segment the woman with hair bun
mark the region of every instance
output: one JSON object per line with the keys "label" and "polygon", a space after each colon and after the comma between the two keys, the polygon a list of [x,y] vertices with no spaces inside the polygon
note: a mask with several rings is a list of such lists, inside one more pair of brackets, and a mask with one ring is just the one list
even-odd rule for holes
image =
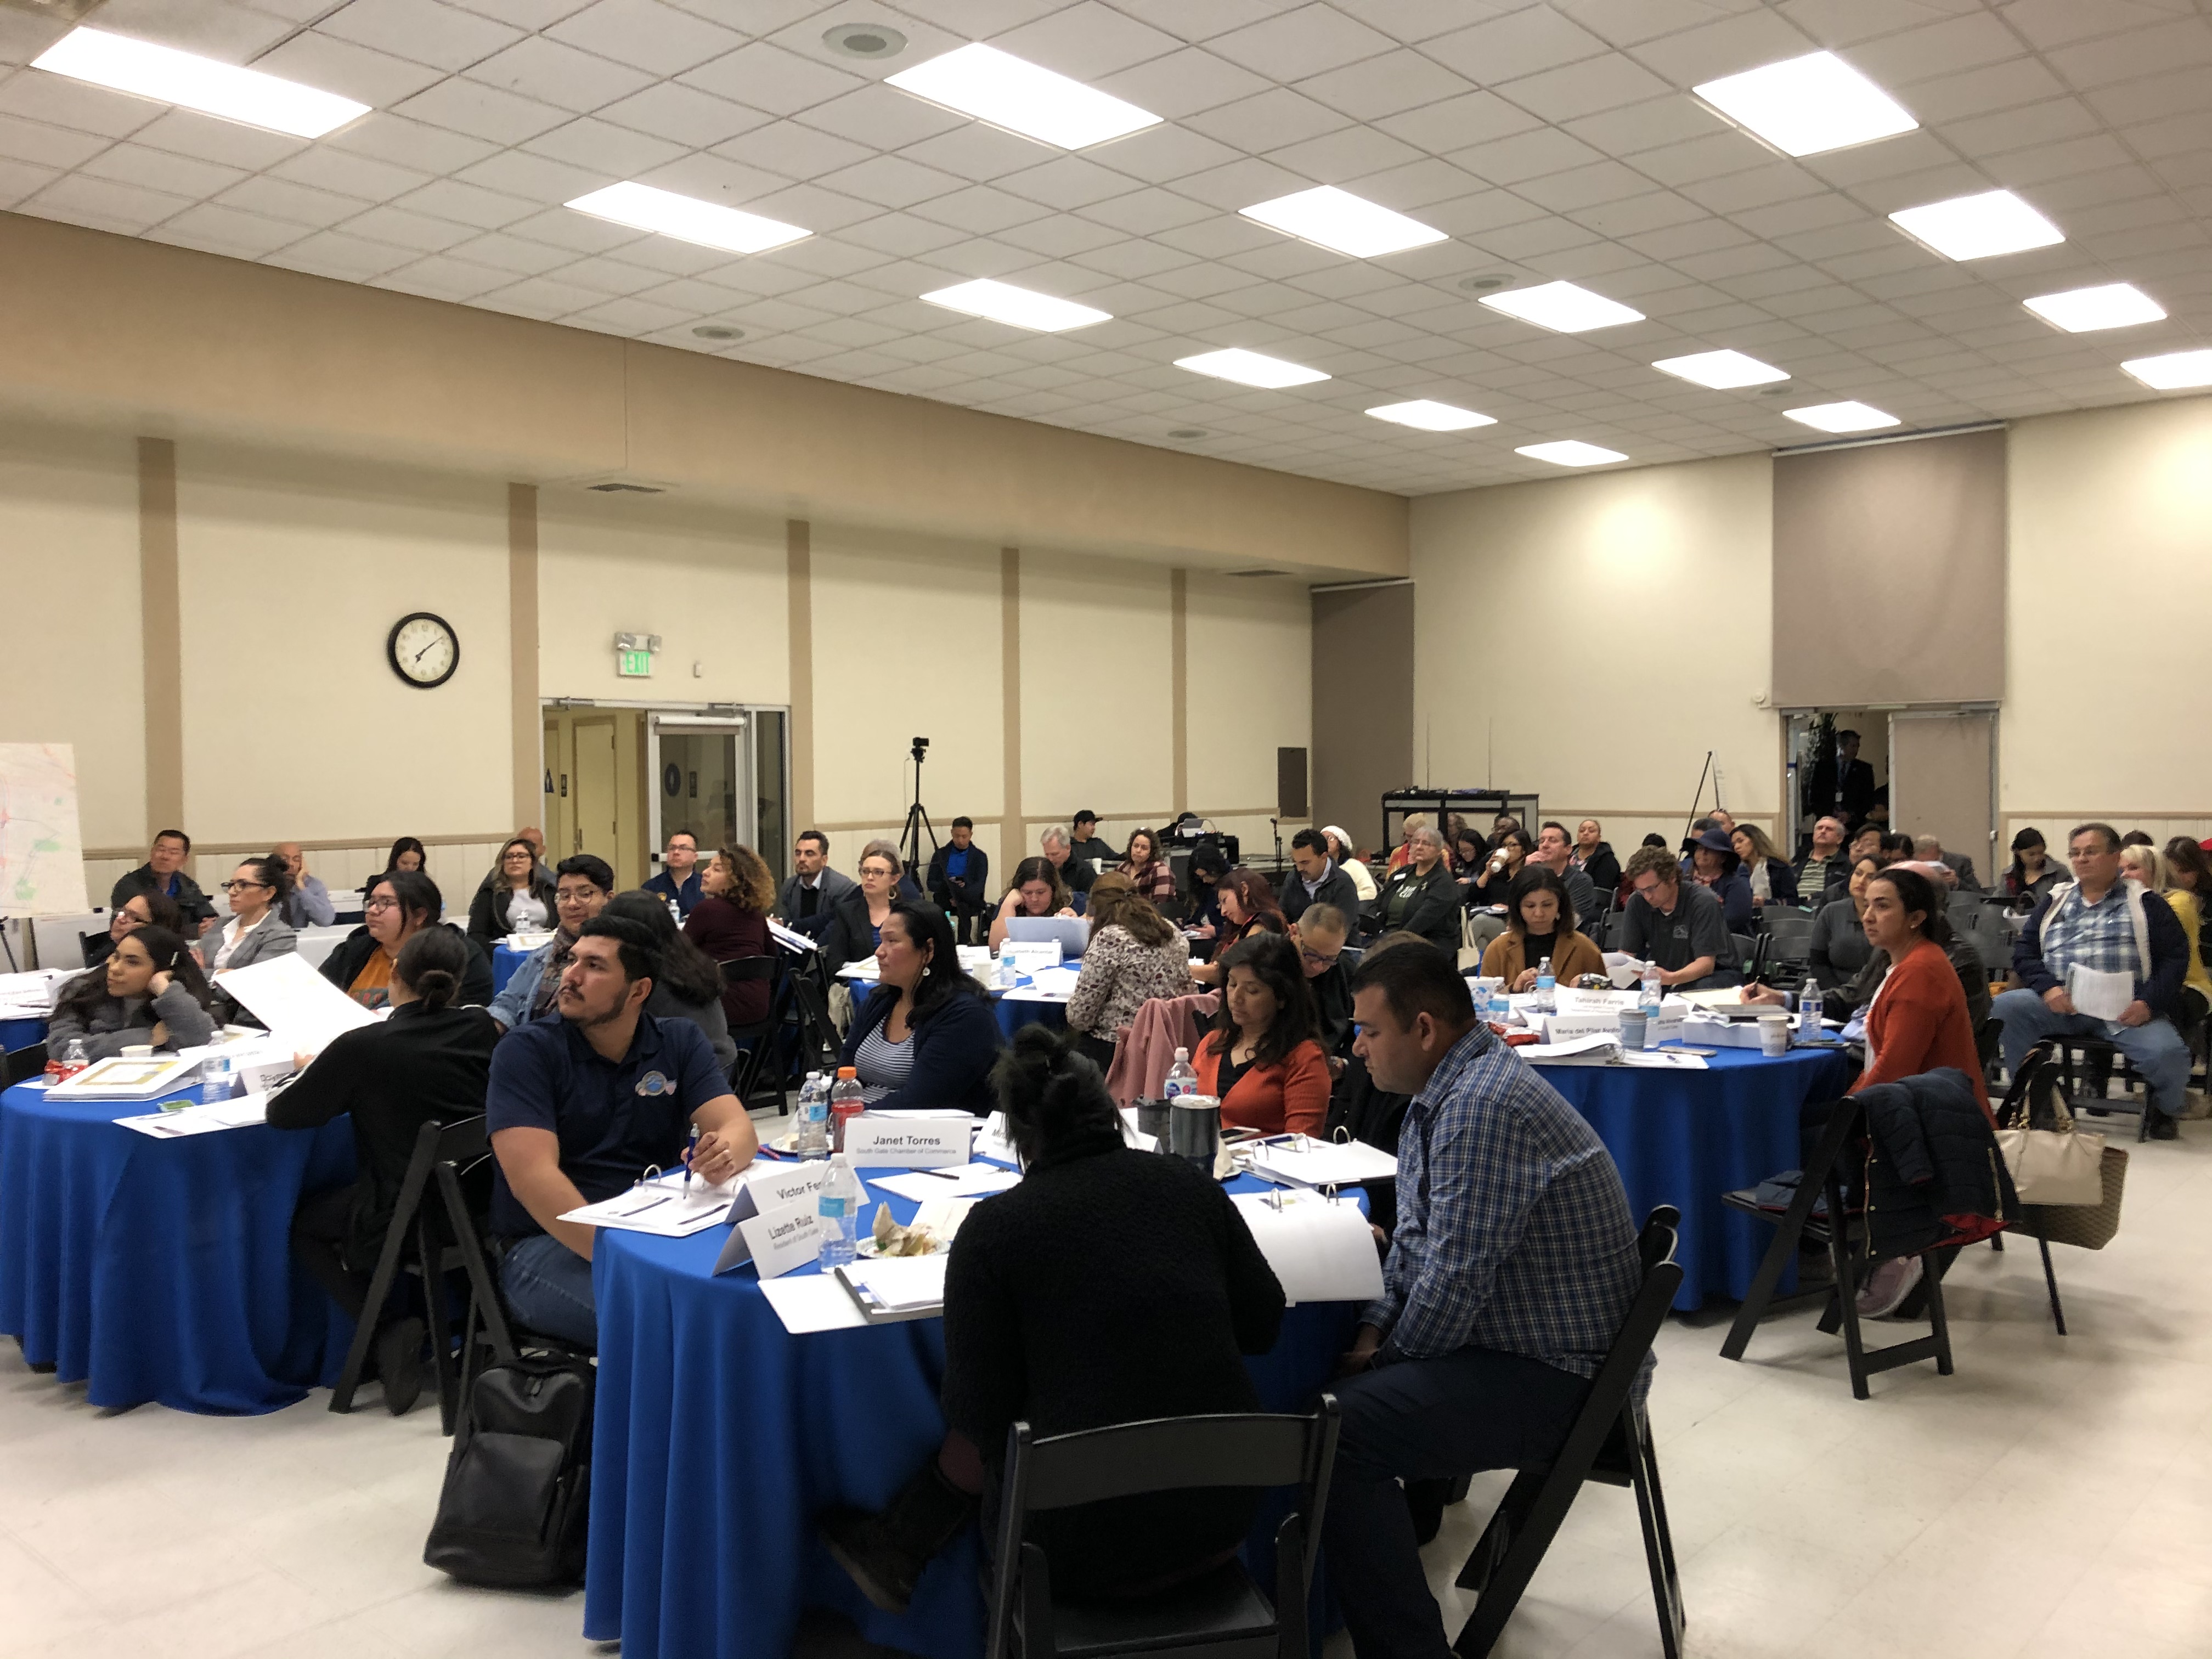
{"label": "woman with hair bun", "polygon": [[[298,1055],[301,1074],[268,1103],[267,1122],[279,1129],[313,1129],[349,1113],[359,1175],[351,1184],[304,1194],[290,1230],[294,1255],[352,1320],[362,1318],[374,1264],[384,1246],[418,1128],[425,1122],[451,1123],[483,1113],[490,1056],[502,1029],[486,1009],[456,1002],[477,957],[475,946],[456,928],[434,925],[411,933],[398,951],[389,982],[391,1014],[382,1022],[343,1032],[320,1055]],[[397,1416],[412,1407],[421,1389],[425,1327],[404,1291],[387,1299],[372,1352],[388,1409]]]}
{"label": "woman with hair bun", "polygon": [[[962,1224],[945,1276],[942,1404],[950,1429],[939,1450],[878,1515],[834,1510],[819,1526],[830,1552],[877,1607],[903,1613],[922,1570],[975,1514],[983,1493],[998,1490],[1009,1425],[1024,1419],[1039,1437],[1159,1417],[1256,1412],[1260,1402],[1243,1358],[1273,1346],[1285,1304],[1281,1288],[1231,1203],[1213,1180],[1181,1159],[1130,1150],[1100,1072],[1057,1031],[1035,1024],[1020,1030],[994,1079],[1010,1138],[1027,1172],[1020,1186],[978,1204]],[[1079,1506],[1033,1516],[1028,1535],[1049,1554],[1055,1592],[1082,1598],[1152,1595],[1213,1569],[1233,1557],[1255,1519],[1256,1492],[1201,1488]],[[1101,1249],[1111,1251],[1112,1272],[1097,1270]]]}

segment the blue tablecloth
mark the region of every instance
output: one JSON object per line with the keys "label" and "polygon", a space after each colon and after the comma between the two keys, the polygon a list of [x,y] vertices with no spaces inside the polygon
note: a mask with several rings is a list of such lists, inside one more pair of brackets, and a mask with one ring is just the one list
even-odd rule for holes
{"label": "blue tablecloth", "polygon": [[289,1258],[288,1229],[301,1191],[349,1182],[355,1171],[350,1123],[343,1118],[312,1133],[254,1126],[167,1140],[117,1127],[111,1120],[154,1110],[154,1103],[50,1102],[41,1089],[20,1085],[0,1094],[0,1333],[16,1337],[31,1364],[52,1364],[62,1382],[86,1381],[93,1406],[122,1409],[154,1401],[179,1410],[220,1414],[263,1413],[294,1403],[313,1384],[335,1381],[351,1332],[346,1320]]}
{"label": "blue tablecloth", "polygon": [[49,1023],[42,1019],[20,1019],[0,1020],[0,1050],[13,1052],[45,1042]]}
{"label": "blue tablecloth", "polygon": [[1802,1164],[1798,1109],[1808,1102],[1838,1097],[1856,1077],[1859,1065],[1839,1050],[1808,1048],[1771,1059],[1751,1050],[1722,1049],[1702,1072],[1641,1070],[1616,1066],[1544,1066],[1538,1072],[1592,1123],[1620,1170],[1632,1212],[1638,1224],[1656,1205],[1673,1204],[1683,1215],[1677,1257],[1685,1275],[1674,1307],[1694,1310],[1711,1296],[1741,1300],[1772,1237],[1772,1228],[1723,1206],[1720,1196]]}
{"label": "blue tablecloth", "polygon": [[[727,1234],[719,1225],[684,1241],[602,1231],[594,1254],[600,1340],[584,1634],[590,1641],[621,1641],[625,1659],[785,1659],[804,1607],[829,1607],[850,1617],[869,1642],[935,1659],[975,1659],[984,1649],[977,1534],[972,1528],[927,1571],[904,1617],[872,1609],[813,1537],[812,1516],[836,1502],[879,1510],[940,1443],[945,1426],[938,1402],[944,1364],[942,1323],[936,1319],[791,1336],[767,1302],[750,1265],[716,1279],[710,1271]],[[1315,1303],[1288,1310],[1276,1349],[1249,1362],[1266,1409],[1306,1410],[1351,1339],[1355,1305]],[[870,1188],[903,1219],[917,1206]],[[1264,1190],[1247,1176],[1230,1190]]]}
{"label": "blue tablecloth", "polygon": [[[1057,1029],[1066,1026],[1066,1004],[1063,1001],[1045,1001],[1007,998],[1002,988],[988,988],[1002,1034],[1009,1042],[1021,1027],[1039,1022]],[[846,978],[856,1009],[866,1003],[878,983],[873,978]]]}
{"label": "blue tablecloth", "polygon": [[492,972],[495,993],[503,990],[518,969],[531,953],[515,950],[501,942],[495,945],[492,958]]}

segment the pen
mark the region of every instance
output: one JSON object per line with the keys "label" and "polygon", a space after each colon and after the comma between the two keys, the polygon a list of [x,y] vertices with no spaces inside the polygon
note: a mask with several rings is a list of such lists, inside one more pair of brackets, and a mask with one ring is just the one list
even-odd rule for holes
{"label": "pen", "polygon": [[637,1216],[659,1205],[671,1201],[673,1194],[659,1197],[626,1211],[611,1212],[611,1218],[627,1218]]}
{"label": "pen", "polygon": [[690,1125],[684,1158],[684,1185],[687,1189],[690,1187],[692,1176],[691,1162],[699,1139],[699,1129],[696,1121]]}

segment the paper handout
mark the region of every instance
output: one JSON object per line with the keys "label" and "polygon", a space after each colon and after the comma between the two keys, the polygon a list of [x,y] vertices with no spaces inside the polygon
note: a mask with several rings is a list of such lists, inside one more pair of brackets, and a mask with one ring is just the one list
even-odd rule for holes
{"label": "paper handout", "polygon": [[635,1186],[611,1197],[563,1213],[560,1220],[671,1237],[688,1237],[722,1220],[731,1206],[732,1194],[728,1187],[711,1188],[696,1183],[689,1192],[658,1182]]}
{"label": "paper handout", "polygon": [[1332,1200],[1316,1192],[1236,1194],[1232,1199],[1290,1301],[1363,1301],[1380,1294],[1382,1288],[1380,1263],[1367,1218],[1353,1201]]}
{"label": "paper handout", "polygon": [[318,1054],[343,1032],[376,1023],[376,1014],[349,997],[296,953],[288,953],[237,969],[220,971],[213,976],[214,985],[255,1015],[271,1036],[292,1052]]}
{"label": "paper handout", "polygon": [[1254,1169],[1310,1188],[1352,1185],[1364,1181],[1396,1176],[1398,1164],[1394,1155],[1361,1142],[1308,1141],[1303,1144],[1258,1145],[1251,1150],[1249,1161]]}
{"label": "paper handout", "polygon": [[2100,970],[2076,963],[2068,966],[2065,991],[2080,1013],[2091,1018],[2115,1022],[2136,998],[2134,976],[2128,973]]}

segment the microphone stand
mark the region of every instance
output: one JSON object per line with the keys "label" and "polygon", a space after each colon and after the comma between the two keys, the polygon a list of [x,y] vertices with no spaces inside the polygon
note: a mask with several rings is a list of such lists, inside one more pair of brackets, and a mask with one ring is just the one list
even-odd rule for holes
{"label": "microphone stand", "polygon": [[1684,839],[1686,842],[1689,839],[1690,829],[1697,817],[1698,803],[1701,799],[1705,781],[1711,770],[1714,751],[1709,749],[1689,812],[1686,819]]}

